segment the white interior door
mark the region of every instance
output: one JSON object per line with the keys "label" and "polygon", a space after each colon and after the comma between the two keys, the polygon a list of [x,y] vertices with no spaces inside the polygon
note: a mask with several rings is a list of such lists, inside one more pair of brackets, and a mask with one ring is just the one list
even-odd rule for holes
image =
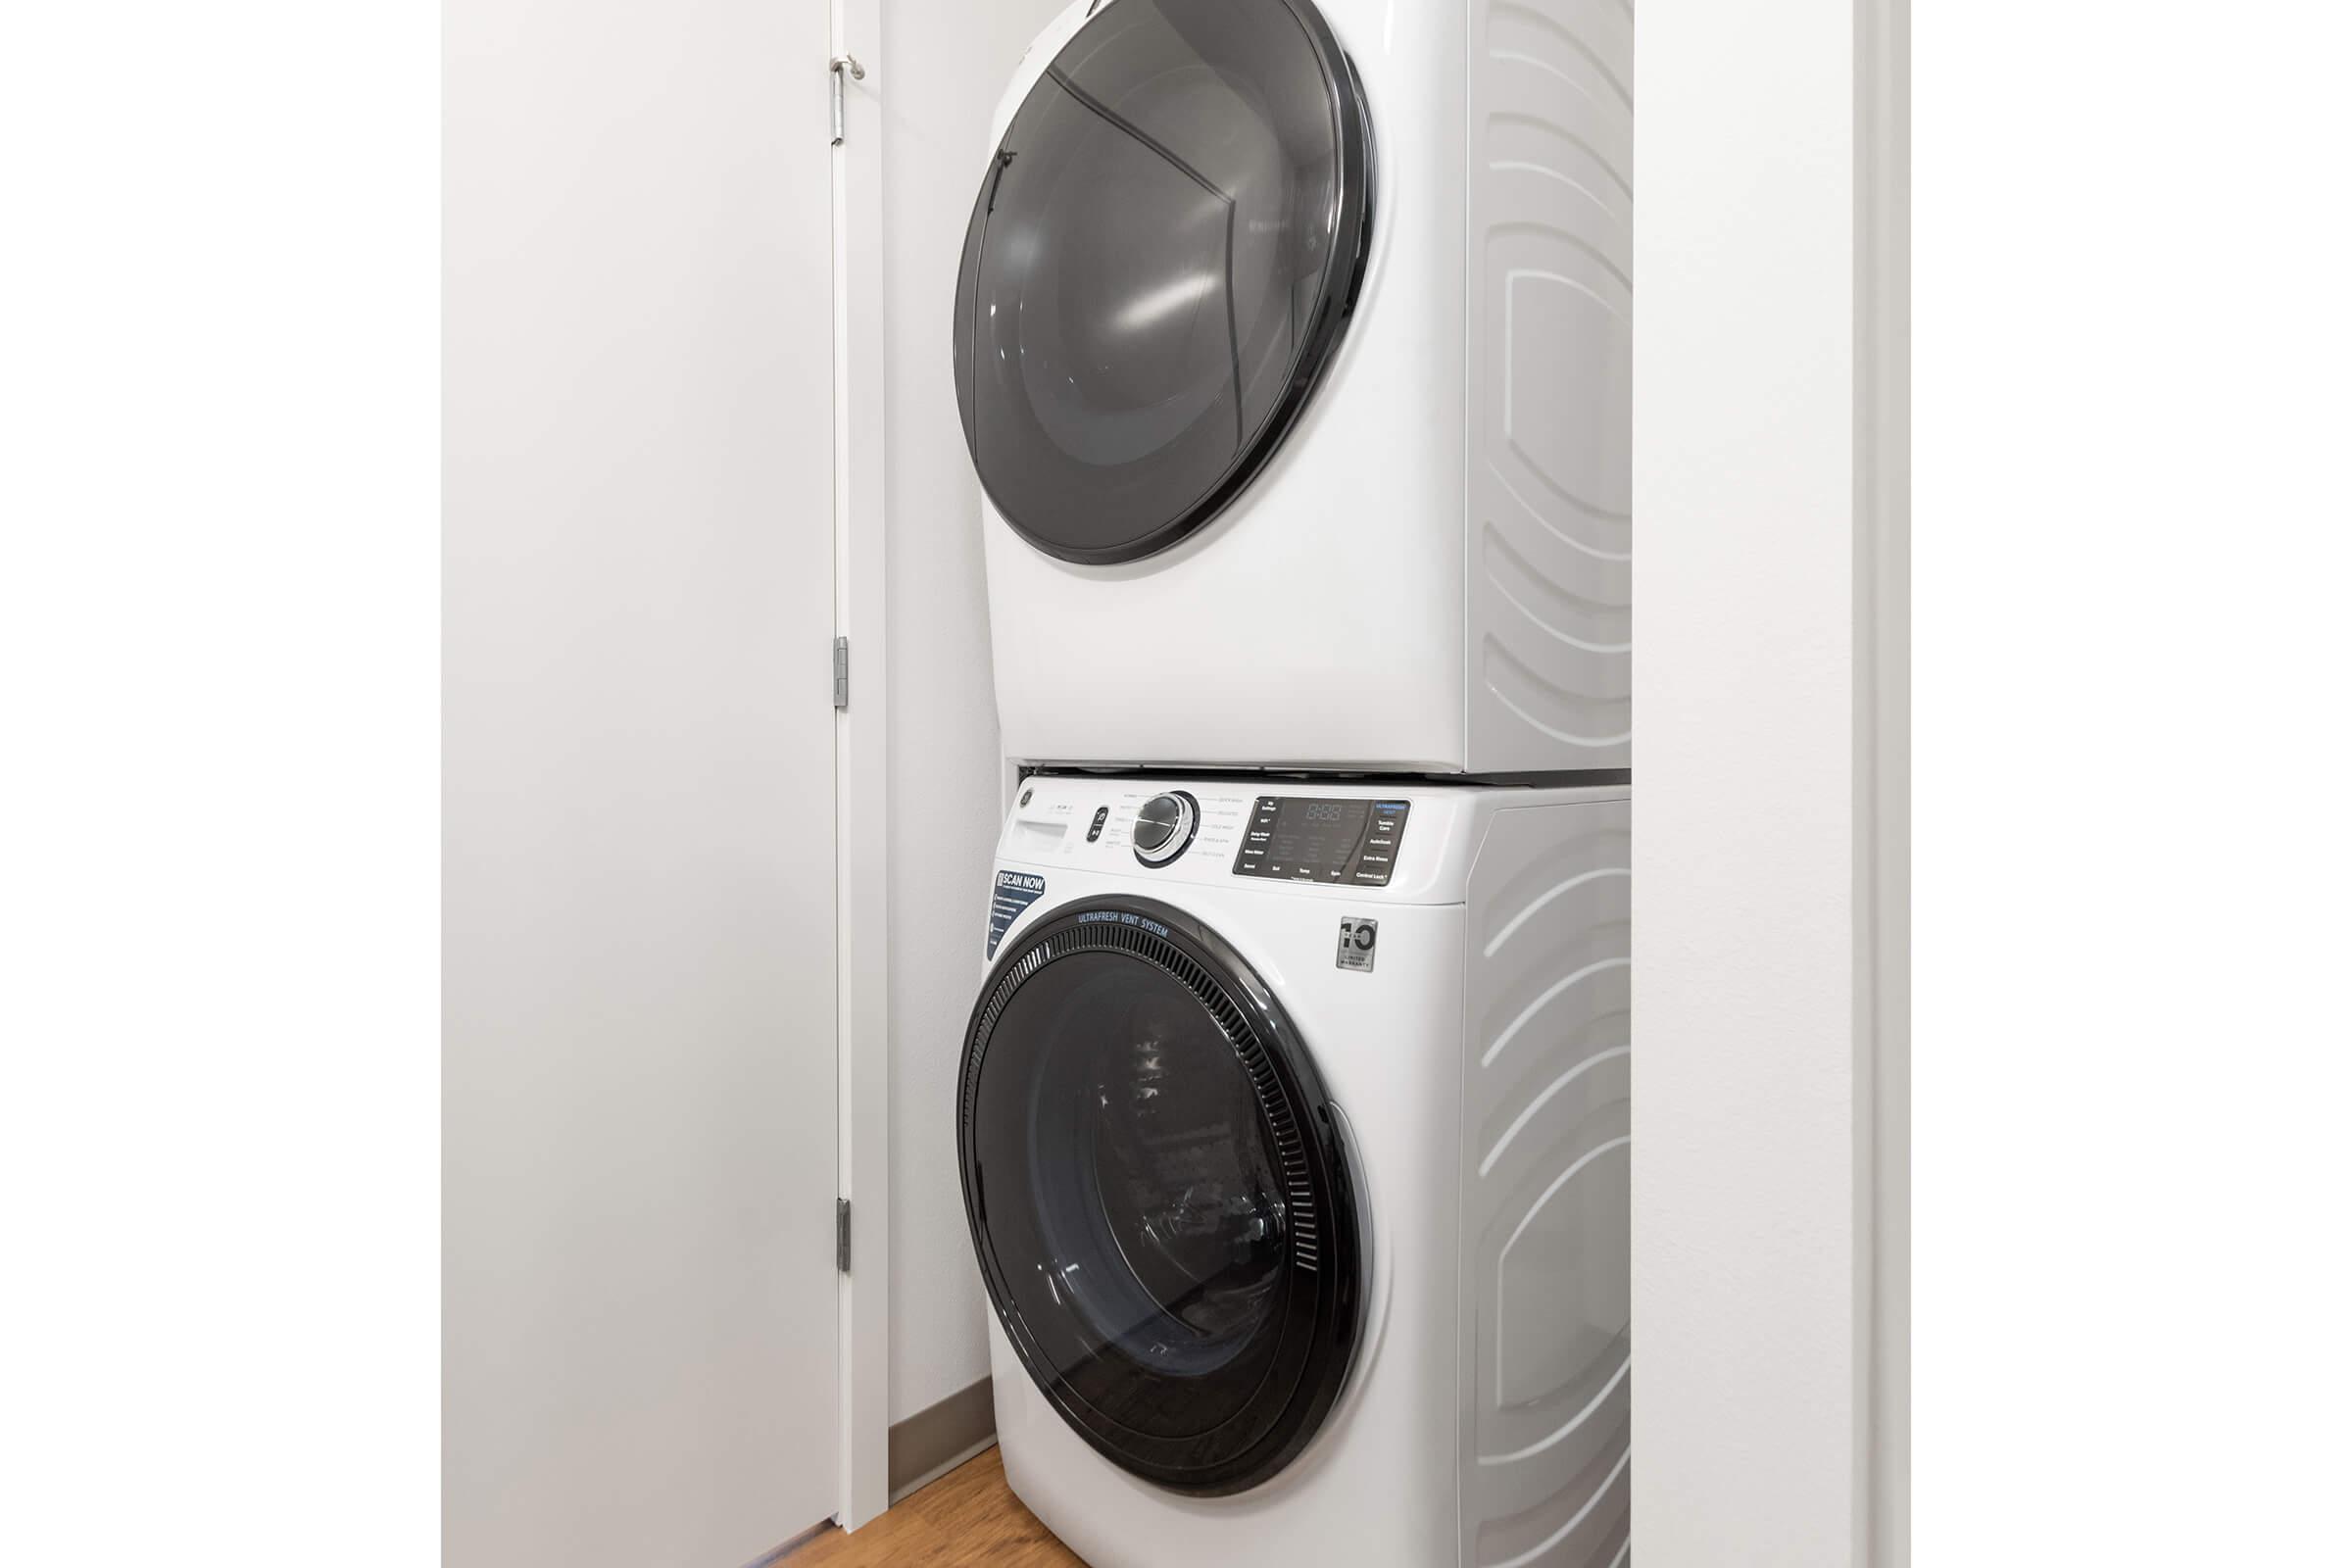
{"label": "white interior door", "polygon": [[835,974],[831,281],[823,0],[466,1],[445,11],[445,713],[444,1510],[451,1568],[737,1568],[834,1511],[838,1491]]}

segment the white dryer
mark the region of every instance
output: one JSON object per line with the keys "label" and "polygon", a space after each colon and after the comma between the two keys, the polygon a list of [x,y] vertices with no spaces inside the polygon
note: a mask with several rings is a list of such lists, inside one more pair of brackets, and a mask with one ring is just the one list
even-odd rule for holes
{"label": "white dryer", "polygon": [[1634,24],[1630,0],[1076,0],[1027,54],[999,111],[956,282],[955,368],[965,436],[981,481],[998,699],[1006,753],[1039,763],[1238,765],[1491,775],[1627,767],[1630,756],[1630,368]]}
{"label": "white dryer", "polygon": [[984,983],[967,1031],[957,1109],[964,1196],[978,1263],[993,1302],[994,1399],[1006,1473],[1024,1503],[1096,1568],[1480,1565],[1618,1568],[1629,1560],[1629,798],[1625,790],[1040,776],[1026,784],[1000,843]]}

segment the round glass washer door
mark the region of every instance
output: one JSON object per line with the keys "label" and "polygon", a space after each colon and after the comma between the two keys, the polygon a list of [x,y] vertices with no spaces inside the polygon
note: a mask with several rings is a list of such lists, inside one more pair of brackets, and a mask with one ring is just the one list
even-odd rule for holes
{"label": "round glass washer door", "polygon": [[1297,420],[1339,348],[1368,263],[1372,187],[1371,130],[1354,71],[1312,0],[1109,0],[1058,53],[1015,114],[982,179],[963,252],[955,313],[956,379],[969,452],[994,508],[1029,544],[1063,561],[1102,564],[1136,560],[1168,548],[1215,516],[1247,487]]}
{"label": "round glass washer door", "polygon": [[1215,934],[1169,906],[1140,900],[1083,904],[1049,917],[1000,957],[971,1018],[960,1080],[959,1150],[967,1216],[986,1286],[1009,1341],[1037,1387],[1086,1442],[1130,1472],[1172,1490],[1210,1495],[1241,1491],[1274,1475],[1302,1451],[1338,1398],[1356,1348],[1363,1298],[1355,1186],[1338,1122],[1296,1032],[1254,974]]}

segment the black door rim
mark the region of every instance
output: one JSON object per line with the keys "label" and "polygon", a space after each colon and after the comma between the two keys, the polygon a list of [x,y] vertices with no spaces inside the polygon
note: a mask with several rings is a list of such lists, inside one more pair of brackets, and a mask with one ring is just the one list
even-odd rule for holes
{"label": "black door rim", "polygon": [[[1332,368],[1354,315],[1371,263],[1377,169],[1375,130],[1357,69],[1313,0],[1264,0],[1287,9],[1306,34],[1329,85],[1338,158],[1328,259],[1315,311],[1279,398],[1219,478],[1187,506],[1153,528],[1099,549],[1075,546],[1031,531],[994,484],[981,458],[970,382],[977,325],[972,273],[982,250],[996,182],[1007,159],[1004,145],[993,149],[976,198],[959,275],[954,324],[956,382],[970,458],[992,510],[1032,549],[1075,565],[1115,565],[1146,559],[1173,548],[1220,516],[1244,494],[1282,448]],[[1039,76],[1008,123],[1007,134],[1035,94],[1084,43],[1089,30],[1110,19],[1113,7],[1090,15]]]}
{"label": "black door rim", "polygon": [[[1171,1491],[1198,1495],[1231,1495],[1268,1481],[1302,1453],[1337,1404],[1360,1346],[1365,1297],[1357,1185],[1341,1123],[1302,1042],[1278,1003],[1245,960],[1207,926],[1178,908],[1147,898],[1085,900],[1052,913],[1008,948],[989,973],[967,1028],[958,1096],[958,1156],[967,1222],[992,1307],[1035,1387],[1088,1445],[1124,1470]],[[1261,1129],[1298,1168],[1290,1192],[1297,1233],[1289,1242],[1286,1303],[1268,1370],[1247,1413],[1202,1438],[1172,1442],[1135,1432],[1087,1402],[1045,1356],[1017,1306],[991,1232],[975,1143],[974,1110],[994,1033],[1012,996],[1060,961],[1081,954],[1112,954],[1150,966],[1190,992],[1222,1031],[1261,1106]]]}

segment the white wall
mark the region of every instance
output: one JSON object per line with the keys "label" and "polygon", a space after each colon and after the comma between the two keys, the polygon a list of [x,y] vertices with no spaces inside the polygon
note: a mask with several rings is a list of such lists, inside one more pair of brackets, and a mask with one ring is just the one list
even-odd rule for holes
{"label": "white wall", "polygon": [[1650,1566],[1899,1564],[1899,1522],[1872,1490],[1900,1494],[1900,1469],[1874,1467],[1874,1428],[1909,1419],[1897,1400],[1876,1413],[1873,1365],[1892,1369],[1908,1346],[1872,1340],[1900,1311],[1876,1268],[1905,1221],[1875,1183],[1877,1147],[1901,1131],[1876,1107],[1878,1051],[1900,1049],[1878,1015],[1899,993],[1902,931],[1880,910],[1900,889],[1900,770],[1884,766],[1900,738],[1900,478],[1899,407],[1899,303],[1873,288],[1882,247],[1900,247],[1885,199],[1886,113],[1871,55],[1891,5],[1807,0],[1747,9],[1685,0],[1643,0],[1637,92],[1641,117],[1635,472],[1641,638],[1635,903],[1637,1015],[1634,1320],[1639,1324],[1634,1533]]}
{"label": "white wall", "polygon": [[954,1099],[962,1029],[977,986],[990,865],[1000,817],[998,730],[990,664],[976,482],[965,452],[951,373],[951,313],[961,243],[986,155],[989,117],[1025,46],[1064,0],[893,0],[884,13],[884,47],[867,65],[884,114],[888,247],[887,478],[892,692],[891,1054],[892,1057],[891,1419],[898,1422],[987,1375],[986,1303],[971,1256],[956,1166]]}

